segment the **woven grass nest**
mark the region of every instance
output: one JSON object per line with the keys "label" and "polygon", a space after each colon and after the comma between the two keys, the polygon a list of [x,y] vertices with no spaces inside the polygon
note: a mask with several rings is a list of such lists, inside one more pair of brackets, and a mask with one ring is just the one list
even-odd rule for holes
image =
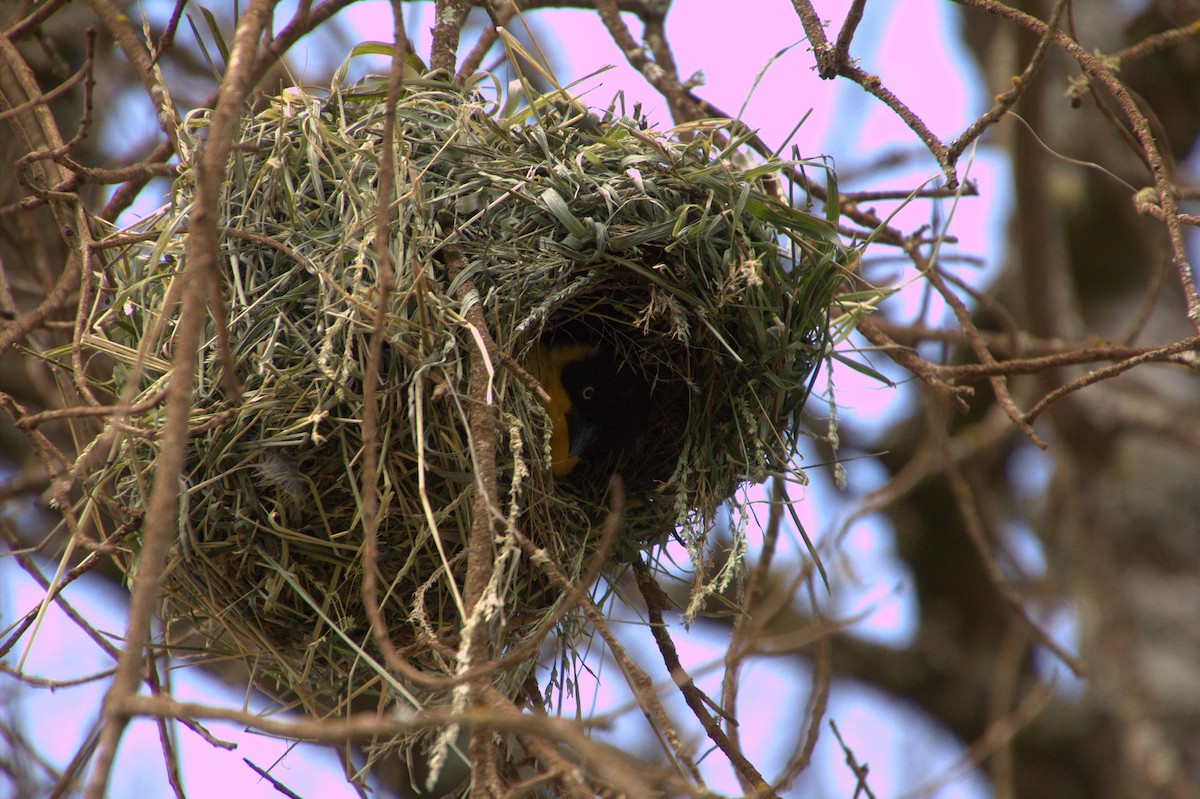
{"label": "woven grass nest", "polygon": [[[379,390],[379,564],[382,608],[392,639],[403,655],[429,673],[453,674],[462,620],[460,601],[476,483],[468,432],[468,360],[478,340],[465,319],[468,304],[478,304],[497,347],[521,363],[539,341],[565,333],[603,340],[651,387],[644,431],[618,464],[625,488],[624,530],[613,558],[650,557],[670,534],[698,546],[718,510],[740,485],[791,469],[799,413],[828,342],[828,308],[846,256],[830,224],[775,199],[764,179],[779,172],[780,163],[747,166],[728,127],[715,122],[668,134],[616,113],[594,114],[560,95],[540,97],[507,116],[475,90],[426,79],[407,86],[396,113],[396,200],[387,210],[396,286],[387,299]],[[395,680],[383,677],[362,602],[363,383],[379,295],[374,239],[385,96],[370,82],[317,94],[293,89],[247,120],[229,167],[222,208],[221,269],[240,399],[228,393],[211,320],[201,349],[179,531],[165,584],[167,621],[194,624],[208,654],[232,653],[249,660],[259,684],[310,709],[329,712],[356,696],[395,691]],[[95,318],[85,344],[117,361],[111,390],[149,407],[122,420],[119,447],[91,484],[93,493],[130,510],[145,507],[166,407],[152,401],[169,379],[178,306],[167,301],[185,263],[194,174],[186,156],[171,204],[138,226],[154,239],[125,251],[109,265],[115,301]],[[503,362],[494,362],[492,389],[501,518],[535,542],[568,578],[577,580],[594,548],[594,528],[604,519],[610,463],[594,464],[558,480],[549,471],[549,420],[535,393]],[[503,533],[495,541],[493,652],[518,645],[564,598]],[[499,688],[515,697],[533,663],[495,675]],[[194,148],[208,121],[199,111],[184,129]],[[451,247],[468,266],[452,277],[446,263]],[[398,703],[444,701],[415,691]],[[136,545],[123,558],[127,569],[136,566]]]}

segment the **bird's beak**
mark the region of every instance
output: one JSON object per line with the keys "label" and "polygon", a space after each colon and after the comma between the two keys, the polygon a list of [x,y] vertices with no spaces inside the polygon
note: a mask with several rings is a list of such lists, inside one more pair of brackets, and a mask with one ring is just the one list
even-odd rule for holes
{"label": "bird's beak", "polygon": [[602,429],[600,425],[582,418],[575,409],[570,409],[566,415],[568,428],[569,458],[579,457],[601,438]]}

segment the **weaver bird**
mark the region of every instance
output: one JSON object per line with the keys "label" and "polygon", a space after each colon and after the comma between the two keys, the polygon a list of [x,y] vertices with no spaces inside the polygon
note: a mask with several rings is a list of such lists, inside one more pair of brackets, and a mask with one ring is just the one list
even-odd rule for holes
{"label": "weaver bird", "polygon": [[538,342],[525,367],[538,380],[550,397],[545,406],[553,426],[551,433],[551,471],[555,477],[567,477],[583,461],[599,463],[613,458],[644,429],[650,397],[647,383],[631,368],[620,364],[613,350],[602,344],[563,341],[551,343]]}

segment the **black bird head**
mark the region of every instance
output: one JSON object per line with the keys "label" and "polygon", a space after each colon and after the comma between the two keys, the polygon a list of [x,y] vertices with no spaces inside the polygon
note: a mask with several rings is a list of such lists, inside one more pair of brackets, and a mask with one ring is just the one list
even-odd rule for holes
{"label": "black bird head", "polygon": [[605,469],[615,468],[620,457],[645,431],[651,392],[646,382],[629,364],[622,364],[614,350],[603,344],[585,344],[572,341],[538,345],[533,361],[527,365],[550,395],[547,409],[555,428],[552,432],[552,470],[559,478],[571,474],[580,463]]}

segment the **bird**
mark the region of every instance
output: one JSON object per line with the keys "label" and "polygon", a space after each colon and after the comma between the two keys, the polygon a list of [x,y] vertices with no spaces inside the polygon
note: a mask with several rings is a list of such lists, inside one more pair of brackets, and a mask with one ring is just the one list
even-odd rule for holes
{"label": "bird", "polygon": [[527,370],[541,383],[549,398],[544,407],[552,423],[551,438],[551,472],[557,478],[568,478],[582,462],[604,463],[623,453],[625,447],[643,431],[650,394],[646,381],[629,365],[621,363],[613,349],[607,345],[566,339],[555,341],[538,341],[526,365]]}

